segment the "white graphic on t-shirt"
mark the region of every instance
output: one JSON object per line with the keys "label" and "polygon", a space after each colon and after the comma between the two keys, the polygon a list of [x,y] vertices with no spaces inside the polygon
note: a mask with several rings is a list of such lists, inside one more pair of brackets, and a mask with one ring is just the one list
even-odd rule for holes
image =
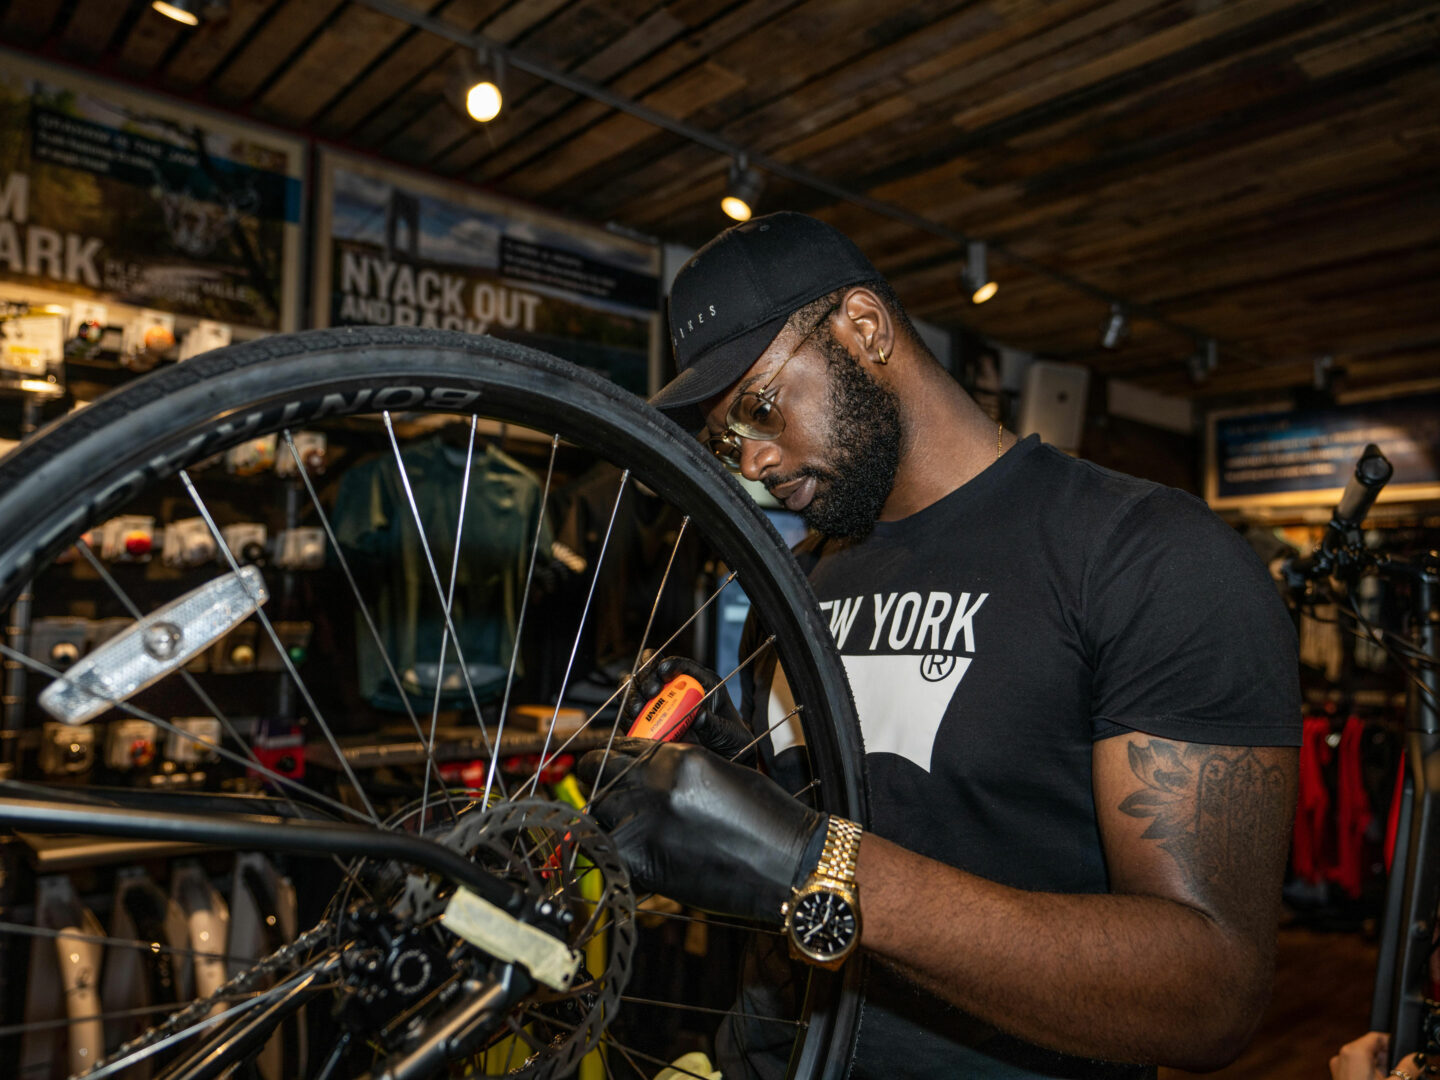
{"label": "white graphic on t-shirt", "polygon": [[783,668],[777,663],[773,676],[766,717],[765,729],[775,729],[770,732],[773,754],[777,755],[782,751],[791,747],[804,745],[804,738],[798,714],[793,715],[796,703]]}
{"label": "white graphic on t-shirt", "polygon": [[[929,772],[936,736],[960,682],[972,662],[976,648],[975,617],[990,594],[907,591],[823,600],[818,607],[828,616],[830,629],[844,662],[859,717],[867,754],[890,753],[902,756]],[[782,670],[777,665],[766,704],[765,727],[778,724],[795,706],[793,694]],[[843,649],[860,612],[868,610],[873,619],[867,654],[845,654]],[[779,726],[771,735],[774,753],[804,743],[796,717]]]}
{"label": "white graphic on t-shirt", "polygon": [[913,655],[847,655],[843,657],[860,721],[867,754],[890,753],[902,756],[929,772],[936,735],[958,685],[971,663],[972,657]]}
{"label": "white graphic on t-shirt", "polygon": [[[873,594],[873,631],[869,646],[872,651],[883,642],[893,649],[927,649],[933,652],[949,652],[955,649],[957,638],[964,634],[963,652],[975,653],[973,619],[990,594],[983,593],[971,603],[972,593],[966,592],[955,597],[945,592],[930,592],[926,598],[917,592]],[[833,610],[849,601],[831,601]],[[954,614],[946,628],[944,624],[953,609]],[[837,637],[837,647],[843,648],[843,641]]]}
{"label": "white graphic on t-shirt", "polygon": [[851,628],[862,607],[862,596],[838,600],[821,602],[818,607],[829,615],[830,629],[838,648],[843,649]]}

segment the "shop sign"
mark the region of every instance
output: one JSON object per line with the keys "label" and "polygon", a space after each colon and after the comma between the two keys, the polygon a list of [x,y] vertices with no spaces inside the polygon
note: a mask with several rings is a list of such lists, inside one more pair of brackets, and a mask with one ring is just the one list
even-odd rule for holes
{"label": "shop sign", "polygon": [[1349,404],[1328,409],[1218,413],[1210,417],[1207,447],[1206,495],[1213,508],[1332,506],[1337,501],[1367,443],[1377,444],[1394,466],[1394,476],[1381,495],[1381,501],[1410,501],[1440,498],[1440,392],[1421,395]]}
{"label": "shop sign", "polygon": [[299,276],[299,230],[304,154],[301,141],[238,125],[209,114],[0,51],[0,280],[70,297],[94,298],[267,330],[294,329]]}
{"label": "shop sign", "polygon": [[320,210],[317,216],[316,325],[382,325],[415,326],[489,335],[528,344],[604,372],[621,385],[643,395],[648,389],[658,310],[658,252],[655,246],[534,212],[458,185],[324,150],[320,165]]}

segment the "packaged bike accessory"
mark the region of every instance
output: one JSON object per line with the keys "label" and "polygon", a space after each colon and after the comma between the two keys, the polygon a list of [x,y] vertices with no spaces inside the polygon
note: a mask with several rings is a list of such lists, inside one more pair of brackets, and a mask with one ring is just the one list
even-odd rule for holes
{"label": "packaged bike accessory", "polygon": [[[291,437],[301,461],[308,474],[315,475],[323,472],[326,464],[327,437],[324,433],[309,431],[293,432]],[[279,445],[276,450],[275,471],[280,477],[290,477],[298,475],[294,456],[287,445]]]}
{"label": "packaged bike accessory", "polygon": [[237,561],[243,563],[260,563],[265,559],[268,534],[265,524],[253,522],[244,522],[223,526],[221,530],[222,537]]}
{"label": "packaged bike accessory", "polygon": [[35,619],[31,624],[28,653],[38,661],[58,670],[68,670],[86,653],[92,631],[90,621],[83,618],[71,616],[50,616]]}
{"label": "packaged bike accessory", "polygon": [[323,529],[318,527],[302,527],[284,530],[276,535],[274,548],[276,567],[283,570],[312,570],[321,568],[325,563],[326,539]]}
{"label": "packaged bike accessory", "polygon": [[94,729],[87,727],[76,727],[54,722],[46,722],[43,727],[39,755],[39,766],[45,776],[55,778],[74,778],[88,773],[93,765],[95,737]]}
{"label": "packaged bike accessory", "polygon": [[110,562],[128,562],[149,561],[155,546],[155,518],[144,515],[124,515],[109,519],[102,527],[100,541],[100,558]]}
{"label": "packaged bike accessory", "polygon": [[158,727],[149,721],[132,718],[127,718],[109,723],[106,734],[105,765],[116,772],[127,772],[147,768],[155,762],[158,745]]}
{"label": "packaged bike accessory", "polygon": [[165,755],[167,759],[181,765],[191,765],[219,760],[212,747],[220,745],[221,729],[219,721],[214,717],[172,718],[171,723],[178,730],[168,732],[165,745]]}
{"label": "packaged bike accessory", "polygon": [[246,441],[228,451],[225,456],[226,467],[228,471],[237,475],[255,475],[270,470],[276,463],[277,436],[273,435],[266,435]]}
{"label": "packaged bike accessory", "polygon": [[215,559],[218,553],[218,546],[202,517],[195,517],[172,522],[165,527],[162,551],[162,561],[168,566],[179,568],[193,567]]}

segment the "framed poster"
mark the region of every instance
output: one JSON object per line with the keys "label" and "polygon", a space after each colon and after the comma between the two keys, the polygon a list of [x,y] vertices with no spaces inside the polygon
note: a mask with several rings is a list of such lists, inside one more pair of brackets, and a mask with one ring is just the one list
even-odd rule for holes
{"label": "framed poster", "polygon": [[297,327],[300,266],[302,185],[306,160],[305,142],[0,50],[0,281],[42,291],[63,302],[73,298],[94,299],[269,331],[293,330]]}
{"label": "framed poster", "polygon": [[1206,498],[1214,510],[1256,507],[1330,507],[1338,501],[1366,444],[1376,443],[1395,468],[1393,478],[1379,496],[1383,502],[1412,501],[1440,498],[1440,392],[1307,410],[1254,410],[1213,413],[1208,420]]}
{"label": "framed poster", "polygon": [[314,301],[314,325],[413,325],[493,335],[543,350],[600,371],[625,388],[643,396],[649,390],[657,351],[659,246],[554,218],[464,187],[326,149],[319,158]]}

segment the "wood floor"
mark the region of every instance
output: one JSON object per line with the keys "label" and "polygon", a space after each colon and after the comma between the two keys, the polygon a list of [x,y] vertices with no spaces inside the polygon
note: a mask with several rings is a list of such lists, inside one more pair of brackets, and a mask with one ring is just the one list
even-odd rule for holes
{"label": "wood floor", "polygon": [[[1281,931],[1274,993],[1256,1040],[1237,1062],[1221,1071],[1204,1075],[1216,1080],[1321,1080],[1328,1077],[1328,1060],[1340,1045],[1367,1031],[1376,958],[1376,947],[1356,933],[1323,933],[1310,930],[1288,929]],[[1180,1080],[1197,1075],[1179,1070],[1161,1069],[1160,1080]]]}

